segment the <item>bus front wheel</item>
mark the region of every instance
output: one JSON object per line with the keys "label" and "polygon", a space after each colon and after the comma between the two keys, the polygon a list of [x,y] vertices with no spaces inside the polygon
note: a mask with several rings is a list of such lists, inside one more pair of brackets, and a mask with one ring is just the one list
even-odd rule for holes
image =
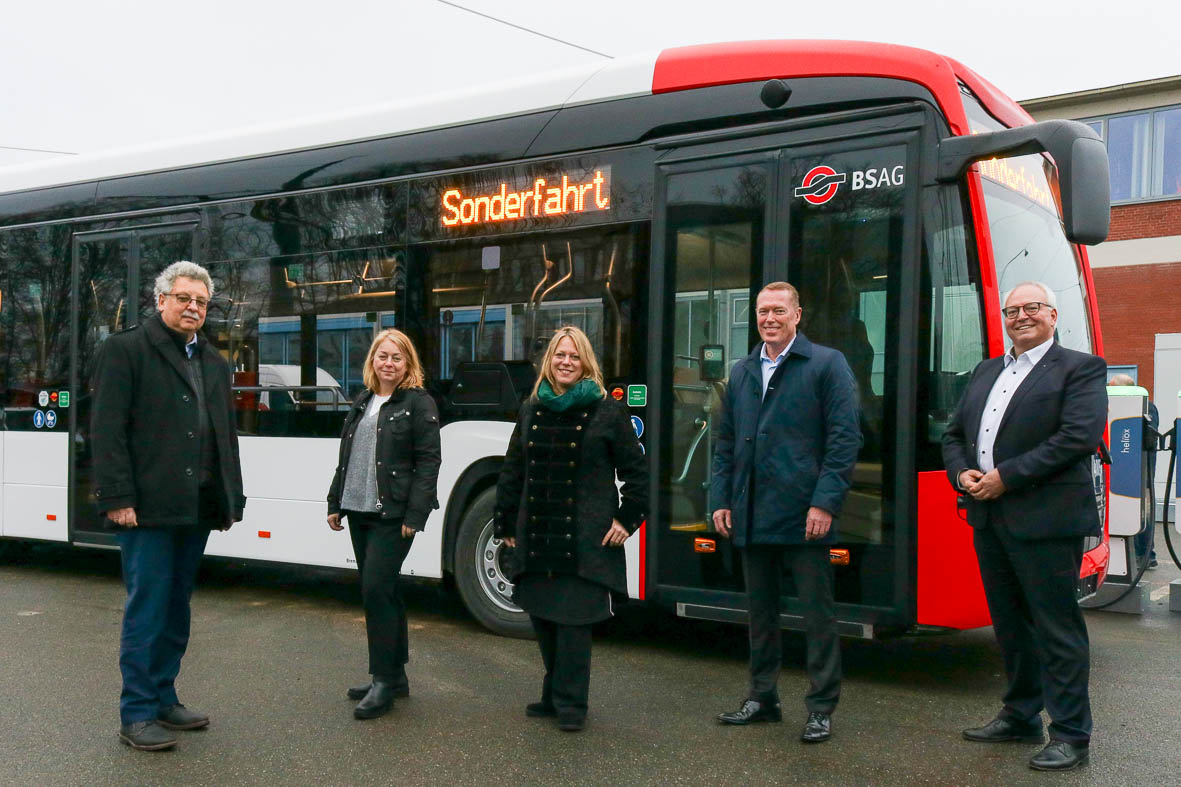
{"label": "bus front wheel", "polygon": [[492,520],[497,488],[492,487],[480,493],[465,512],[457,534],[454,566],[456,585],[463,602],[475,619],[495,634],[526,639],[534,635],[527,614],[511,601],[513,587],[508,577],[511,549],[493,535]]}

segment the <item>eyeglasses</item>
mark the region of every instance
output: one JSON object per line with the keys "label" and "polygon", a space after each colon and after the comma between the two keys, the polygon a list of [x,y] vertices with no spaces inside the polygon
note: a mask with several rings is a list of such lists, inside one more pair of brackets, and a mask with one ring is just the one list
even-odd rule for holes
{"label": "eyeglasses", "polygon": [[1016,317],[1020,311],[1024,311],[1025,314],[1031,316],[1036,315],[1043,306],[1053,309],[1052,305],[1042,302],[1030,302],[1019,306],[1006,307],[1001,310],[1005,318],[1012,319]]}
{"label": "eyeglasses", "polygon": [[207,308],[209,304],[209,299],[191,296],[187,294],[181,293],[177,294],[173,293],[165,293],[165,297],[173,297],[180,306],[186,306],[192,303],[199,309],[203,310]]}

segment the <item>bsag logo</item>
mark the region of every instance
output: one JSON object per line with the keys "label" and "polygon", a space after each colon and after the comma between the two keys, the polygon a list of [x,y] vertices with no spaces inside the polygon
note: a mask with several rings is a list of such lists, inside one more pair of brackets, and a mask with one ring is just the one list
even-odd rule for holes
{"label": "bsag logo", "polygon": [[839,185],[846,182],[846,175],[842,173],[837,173],[830,166],[822,165],[812,168],[804,177],[802,185],[794,189],[794,196],[802,197],[810,203],[816,205],[824,204],[835,196]]}
{"label": "bsag logo", "polygon": [[[821,165],[810,169],[803,179],[802,185],[794,189],[794,196],[803,198],[813,205],[820,205],[826,203],[836,195],[839,185],[847,182],[846,173],[838,173],[829,166]],[[904,185],[904,166],[898,165],[892,168],[873,168],[852,172],[851,187],[852,191]]]}

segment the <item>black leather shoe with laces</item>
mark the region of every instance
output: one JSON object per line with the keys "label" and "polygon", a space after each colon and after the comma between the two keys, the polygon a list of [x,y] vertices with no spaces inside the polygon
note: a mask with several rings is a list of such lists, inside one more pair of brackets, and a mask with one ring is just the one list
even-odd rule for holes
{"label": "black leather shoe with laces", "polygon": [[1071,770],[1086,763],[1089,758],[1089,745],[1076,745],[1063,741],[1051,740],[1042,750],[1032,757],[1029,763],[1029,767],[1036,770],[1051,771],[1060,771]]}
{"label": "black leather shoe with laces", "polygon": [[742,725],[763,721],[778,722],[782,720],[781,708],[778,701],[762,701],[748,698],[737,711],[720,713],[717,717],[718,721],[725,724]]}
{"label": "black leather shoe with laces", "polygon": [[810,712],[801,734],[801,741],[808,743],[817,743],[827,741],[831,736],[831,714],[817,712]]}
{"label": "black leather shoe with laces", "polygon": [[998,717],[983,726],[963,730],[963,737],[970,741],[991,743],[1003,742],[1041,743],[1044,739],[1042,728],[1040,724],[1022,724],[1009,719]]}

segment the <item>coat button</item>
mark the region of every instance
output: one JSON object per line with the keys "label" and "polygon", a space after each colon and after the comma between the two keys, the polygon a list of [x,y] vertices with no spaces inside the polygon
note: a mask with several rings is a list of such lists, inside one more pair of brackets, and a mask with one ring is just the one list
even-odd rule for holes
{"label": "coat button", "polygon": [[576,431],[581,431],[582,429],[582,425],[577,425],[576,427]]}
{"label": "coat button", "polygon": [[380,511],[383,507],[383,505],[379,500],[376,504],[376,509]]}
{"label": "coat button", "polygon": [[398,471],[394,470],[390,472],[392,473],[391,474],[396,477],[397,476],[397,472]]}
{"label": "coat button", "polygon": [[569,448],[573,449],[577,447],[577,444],[574,442],[569,443]]}
{"label": "coat button", "polygon": [[185,472],[186,476],[192,476],[193,472],[192,468],[186,468],[184,472]]}
{"label": "coat button", "polygon": [[569,466],[573,468],[575,466],[575,462],[574,461],[570,461],[572,462],[569,462]]}
{"label": "coat button", "polygon": [[381,466],[382,465],[382,461],[380,460],[379,459],[376,463],[377,466]]}
{"label": "coat button", "polygon": [[186,402],[190,401],[190,397],[186,394],[187,395],[182,395],[182,400]]}
{"label": "coat button", "polygon": [[529,446],[527,447],[532,447],[534,446],[534,442],[533,441],[529,441],[527,445]]}
{"label": "coat button", "polygon": [[194,439],[196,437],[195,436],[194,432],[190,431],[186,434],[190,439]]}
{"label": "coat button", "polygon": [[536,424],[532,426],[532,430],[536,431],[538,428],[538,424],[537,426]]}

